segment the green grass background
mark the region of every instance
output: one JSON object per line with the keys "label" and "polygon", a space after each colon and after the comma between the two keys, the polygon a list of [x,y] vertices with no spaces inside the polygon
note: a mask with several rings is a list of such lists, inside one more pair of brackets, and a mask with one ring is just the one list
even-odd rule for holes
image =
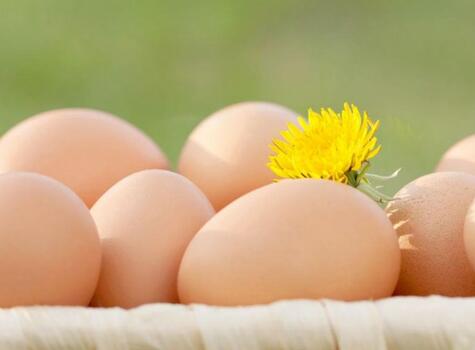
{"label": "green grass background", "polygon": [[187,135],[200,120],[221,107],[243,100],[274,101],[304,113],[309,106],[316,108],[324,106],[340,107],[344,101],[350,101],[369,111],[371,116],[382,120],[380,138],[385,149],[373,163],[379,172],[388,172],[403,166],[402,175],[387,190],[394,191],[408,181],[433,169],[444,150],[460,138],[475,132],[475,1],[413,1],[309,1],[304,0],[176,1],[144,0],[138,1],[0,0],[0,134],[26,117],[41,111],[60,107],[83,106],[107,110],[132,122],[151,135],[174,162]]}

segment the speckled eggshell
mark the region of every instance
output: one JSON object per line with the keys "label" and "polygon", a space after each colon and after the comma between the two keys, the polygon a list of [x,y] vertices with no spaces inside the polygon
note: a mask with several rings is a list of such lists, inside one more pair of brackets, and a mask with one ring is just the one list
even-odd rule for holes
{"label": "speckled eggshell", "polygon": [[395,232],[384,211],[374,202],[365,195],[349,186],[324,180],[303,179],[299,180],[286,180],[260,188],[243,196],[222,210],[201,229],[188,247],[181,265],[178,284],[180,299],[183,303],[200,303],[216,305],[242,305],[263,304],[283,299],[313,299],[326,298],[346,300],[355,300],[386,297],[392,295],[399,273],[400,253]]}
{"label": "speckled eggshell", "polygon": [[119,180],[132,173],[149,168],[168,168],[168,163],[161,151],[147,136],[130,124],[108,113],[87,109],[62,109],[42,113],[23,121],[4,135],[0,141],[0,172],[17,171],[25,171],[34,172],[49,176],[62,182],[72,189],[83,199],[87,206],[91,207],[104,192]]}
{"label": "speckled eggshell", "polygon": [[207,196],[217,211],[245,193],[272,182],[275,176],[267,167],[268,157],[271,152],[269,146],[274,138],[280,137],[280,132],[286,129],[289,122],[296,122],[296,113],[286,108],[272,103],[256,102],[244,102],[227,107],[215,113],[206,119],[196,127],[189,137],[182,151],[179,163],[179,172],[194,182]]}
{"label": "speckled eggshell", "polygon": [[437,172],[446,171],[450,171],[463,172],[475,175],[475,134],[462,140],[449,149],[444,155],[439,163],[437,167]]}
{"label": "speckled eggshell", "polygon": [[472,267],[475,272],[475,199],[469,208],[465,219],[464,228],[464,245],[467,256]]}
{"label": "speckled eggshell", "polygon": [[425,296],[433,294],[449,296],[475,296],[475,274],[470,267],[464,248],[463,235],[465,217],[468,209],[475,196],[475,176],[467,174],[454,172],[441,172],[427,175],[417,179],[402,188],[395,196],[398,200],[392,203],[387,210],[398,232],[402,256],[401,274],[396,290],[397,295],[414,295]]}
{"label": "speckled eggshell", "polygon": [[178,302],[176,283],[179,265],[186,247],[196,233],[213,215],[214,211],[208,200],[196,186],[181,175],[162,170],[146,170],[129,176],[122,180],[105,193],[94,206],[91,211],[97,224],[102,242],[103,260],[100,280],[92,305],[105,307],[118,306],[128,308],[155,302]]}
{"label": "speckled eggshell", "polygon": [[74,305],[85,306],[89,304],[99,278],[101,252],[99,239],[95,224],[86,206],[70,189],[55,180],[37,174],[25,173],[0,174],[0,307],[7,307],[37,305]]}

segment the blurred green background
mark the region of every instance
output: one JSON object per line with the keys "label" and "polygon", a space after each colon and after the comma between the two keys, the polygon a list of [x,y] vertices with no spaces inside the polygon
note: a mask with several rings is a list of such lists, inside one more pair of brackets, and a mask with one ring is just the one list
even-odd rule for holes
{"label": "blurred green background", "polygon": [[344,101],[353,102],[383,122],[380,136],[384,149],[374,163],[379,172],[388,172],[403,166],[401,177],[390,185],[388,191],[395,190],[410,180],[433,169],[444,150],[460,138],[475,132],[475,1],[306,1],[280,0],[266,1],[248,0],[232,1],[140,1],[0,0],[0,134],[24,118],[41,111],[61,107],[83,106],[107,110],[132,122],[150,134],[175,162],[187,135],[200,120],[221,107],[244,100],[260,100],[277,102],[303,113],[311,106],[340,108]]}

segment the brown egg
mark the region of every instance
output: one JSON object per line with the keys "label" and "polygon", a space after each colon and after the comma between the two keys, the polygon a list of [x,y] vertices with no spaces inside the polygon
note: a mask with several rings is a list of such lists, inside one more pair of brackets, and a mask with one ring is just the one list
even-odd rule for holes
{"label": "brown egg", "polygon": [[128,308],[148,303],[159,302],[178,302],[176,286],[177,275],[180,262],[186,247],[196,233],[215,212],[207,199],[197,187],[183,176],[165,170],[147,170],[129,176],[122,180],[105,193],[94,206],[91,211],[96,222],[102,242],[103,260],[100,280],[92,305],[111,307],[116,306]]}
{"label": "brown egg", "polygon": [[44,176],[28,173],[11,173],[0,175],[0,307],[6,307],[36,305],[88,305],[95,289],[100,269],[101,249],[96,227],[87,207],[69,188],[54,180]]}
{"label": "brown egg", "polygon": [[465,219],[464,228],[464,243],[465,251],[473,269],[475,270],[475,200],[469,208]]}
{"label": "brown egg", "polygon": [[475,274],[471,269],[464,250],[463,237],[463,227],[467,211],[475,196],[475,176],[463,173],[449,172],[442,172],[424,176],[403,187],[396,196],[399,200],[395,201],[388,207],[388,211],[400,237],[400,245],[402,252],[402,260],[401,273],[396,291],[397,295],[417,295],[424,296],[434,294],[449,296],[475,296]]}
{"label": "brown egg", "polygon": [[275,104],[260,102],[246,102],[227,107],[215,113],[198,125],[191,134],[183,149],[179,163],[179,171],[195,183],[207,196],[217,211],[245,193],[272,182],[275,176],[266,166],[270,152],[269,146],[273,139],[280,136],[280,132],[286,129],[288,122],[296,122],[296,113],[286,108]]}
{"label": "brown egg", "polygon": [[46,112],[25,120],[5,134],[0,141],[0,172],[17,171],[30,171],[50,176],[64,183],[76,192],[90,208],[108,188],[129,174],[148,168],[167,168],[167,161],[158,147],[140,131],[128,123],[107,113],[88,109],[64,109]]}
{"label": "brown egg", "polygon": [[437,172],[446,171],[453,171],[469,173],[475,176],[475,135],[466,138],[456,144],[446,152],[439,163],[437,167]]}
{"label": "brown egg", "polygon": [[180,299],[183,303],[201,303],[219,305],[246,305],[267,303],[282,299],[328,298],[346,300],[354,300],[386,297],[392,295],[399,273],[400,254],[396,234],[384,211],[374,202],[365,195],[349,186],[324,180],[303,179],[299,180],[286,180],[263,187],[245,195],[222,210],[202,228],[190,244],[184,256],[180,270],[178,284]]}

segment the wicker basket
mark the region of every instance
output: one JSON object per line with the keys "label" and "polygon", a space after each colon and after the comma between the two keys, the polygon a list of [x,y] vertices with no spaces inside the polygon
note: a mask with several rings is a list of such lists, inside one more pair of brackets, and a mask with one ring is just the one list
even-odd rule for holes
{"label": "wicker basket", "polygon": [[421,298],[409,297],[405,298],[394,298],[373,302],[298,301],[285,301],[263,306],[235,308],[222,308],[197,305],[190,306],[163,304],[148,305],[133,310],[48,307],[19,308],[0,310],[0,349],[35,349],[39,350],[100,349],[220,350],[295,349],[299,350],[394,349],[475,349],[475,298],[449,298],[435,297]]}

